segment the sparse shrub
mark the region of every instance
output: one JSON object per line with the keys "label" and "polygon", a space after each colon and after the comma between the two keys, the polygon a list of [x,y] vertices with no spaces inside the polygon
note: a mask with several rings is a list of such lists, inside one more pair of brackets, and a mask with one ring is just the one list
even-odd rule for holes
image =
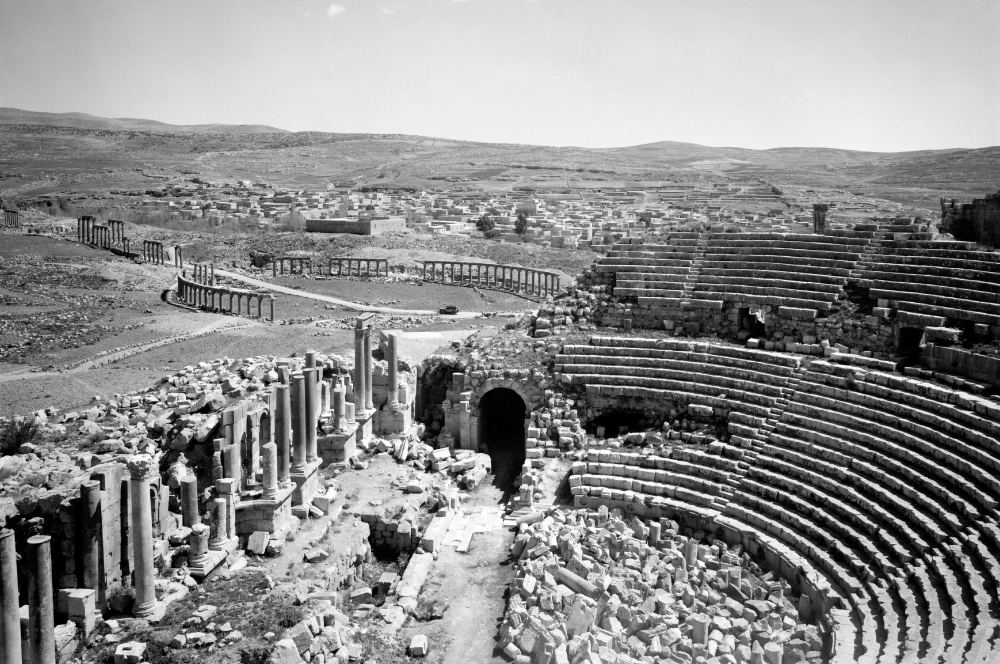
{"label": "sparse shrub", "polygon": [[34,418],[13,418],[0,425],[0,456],[7,456],[15,454],[21,445],[32,441],[38,434],[39,426]]}

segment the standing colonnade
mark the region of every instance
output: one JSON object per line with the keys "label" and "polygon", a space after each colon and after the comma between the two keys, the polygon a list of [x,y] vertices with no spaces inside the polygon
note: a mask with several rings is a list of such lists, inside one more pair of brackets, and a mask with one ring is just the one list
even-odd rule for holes
{"label": "standing colonnade", "polygon": [[193,271],[192,277],[194,281],[199,284],[211,286],[215,285],[214,263],[192,263]]}
{"label": "standing colonnade", "polygon": [[329,258],[328,275],[338,276],[379,277],[383,276],[387,277],[389,273],[388,259],[376,259],[341,257]]}
{"label": "standing colonnade", "polygon": [[19,211],[15,210],[3,209],[2,224],[4,227],[13,228],[20,228],[21,226]]}
{"label": "standing colonnade", "polygon": [[[273,294],[220,287],[187,279],[180,273],[177,278],[177,296],[180,301],[191,306],[216,309],[229,313],[254,317],[254,308],[251,303],[257,302],[256,317],[264,320],[264,302],[268,303],[268,321],[274,321],[274,308],[275,298]],[[246,299],[246,310],[244,315],[243,300]]]}
{"label": "standing colonnade", "polygon": [[426,281],[456,285],[470,285],[488,289],[504,291],[537,297],[544,297],[559,291],[560,279],[556,273],[514,266],[447,261],[423,261],[422,278]]}
{"label": "standing colonnade", "polygon": [[285,263],[288,263],[289,274],[305,274],[307,269],[310,274],[313,272],[312,258],[308,257],[274,257],[272,264],[272,276],[285,275]]}

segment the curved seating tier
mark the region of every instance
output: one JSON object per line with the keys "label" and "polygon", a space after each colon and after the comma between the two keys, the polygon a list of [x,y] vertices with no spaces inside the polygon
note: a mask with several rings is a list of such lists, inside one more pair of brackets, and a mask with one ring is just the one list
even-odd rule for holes
{"label": "curved seating tier", "polygon": [[861,285],[869,287],[870,297],[888,301],[889,306],[905,312],[955,319],[996,326],[1000,324],[1000,255],[988,252],[967,251],[968,243],[956,242],[883,242],[878,253],[870,257],[863,270]]}
{"label": "curved seating tier", "polygon": [[692,298],[718,300],[755,305],[770,305],[829,311],[842,294],[844,286],[856,267],[868,243],[868,239],[798,234],[711,234]]}
{"label": "curved seating tier", "polygon": [[623,243],[614,245],[596,265],[598,272],[615,272],[615,282],[614,295],[618,297],[653,298],[660,304],[678,304],[684,296],[686,284],[696,257],[697,237],[671,239],[668,244],[635,244]]}
{"label": "curved seating tier", "polygon": [[590,393],[617,394],[655,398],[716,408],[729,409],[763,417],[787,389],[787,378],[800,361],[798,356],[759,351],[733,346],[667,339],[592,337],[589,345],[565,345],[561,354],[556,356],[555,373],[565,383],[584,385]]}
{"label": "curved seating tier", "polygon": [[851,620],[836,620],[837,661],[973,663],[1000,661],[1000,405],[989,399],[912,377],[820,360],[804,363],[796,356],[676,339],[592,337],[589,345],[566,345],[556,360],[557,375],[566,383],[583,386],[590,394],[618,394],[720,407],[729,420],[730,442],[712,444],[708,453],[674,447],[668,456],[589,451],[587,460],[575,463],[571,485],[591,498],[691,506],[722,528],[746,534],[773,551],[777,546],[801,558],[802,567],[831,585],[831,593],[850,602]]}

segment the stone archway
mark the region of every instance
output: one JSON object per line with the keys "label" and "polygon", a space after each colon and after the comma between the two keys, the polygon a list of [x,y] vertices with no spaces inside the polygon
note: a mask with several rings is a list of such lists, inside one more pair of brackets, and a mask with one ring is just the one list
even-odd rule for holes
{"label": "stone archway", "polygon": [[514,483],[526,458],[526,436],[529,414],[528,407],[521,395],[509,388],[496,388],[484,394],[479,401],[476,425],[479,450],[490,454],[494,485],[508,493],[512,492]]}

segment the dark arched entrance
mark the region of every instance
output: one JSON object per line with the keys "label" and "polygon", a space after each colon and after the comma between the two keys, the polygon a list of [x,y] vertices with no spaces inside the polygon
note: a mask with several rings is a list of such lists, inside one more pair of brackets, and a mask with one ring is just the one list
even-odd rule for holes
{"label": "dark arched entrance", "polygon": [[479,402],[478,439],[481,447],[485,446],[490,456],[494,477],[493,484],[504,491],[505,500],[512,491],[525,457],[525,420],[527,416],[526,404],[518,393],[508,388],[496,388],[483,395]]}

